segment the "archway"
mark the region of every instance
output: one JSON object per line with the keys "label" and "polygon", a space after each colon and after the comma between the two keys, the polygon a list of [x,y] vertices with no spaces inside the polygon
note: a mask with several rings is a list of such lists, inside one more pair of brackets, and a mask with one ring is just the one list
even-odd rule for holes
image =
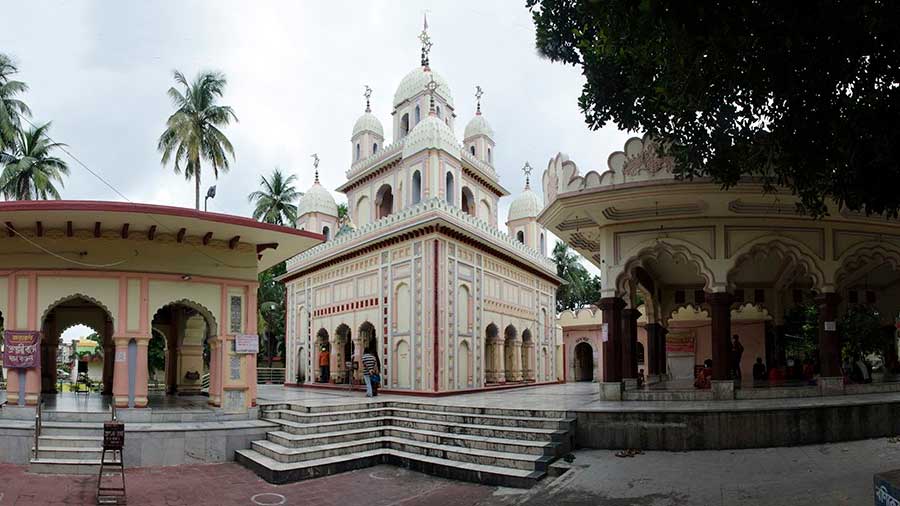
{"label": "archway", "polygon": [[521,360],[522,368],[522,373],[524,381],[535,381],[535,367],[534,360],[535,344],[529,329],[525,329],[522,333]]}
{"label": "archway", "polygon": [[316,338],[316,363],[318,366],[319,375],[318,380],[319,383],[328,383],[330,380],[330,371],[331,363],[330,358],[331,346],[328,333],[326,329],[320,328],[317,333]]}
{"label": "archway", "polygon": [[580,382],[587,381],[593,381],[593,373],[594,369],[593,358],[593,351],[591,345],[586,342],[581,342],[575,346],[575,380]]}
{"label": "archway", "polygon": [[415,170],[412,176],[412,204],[418,204],[421,200],[421,190],[422,186],[421,181],[421,173],[419,170]]}
{"label": "archway", "polygon": [[[77,294],[58,301],[45,312],[42,318],[41,364],[50,365],[41,368],[41,392],[47,394],[74,389],[93,391],[107,395],[112,393],[114,370],[113,318],[109,310],[98,301],[85,295]],[[68,386],[63,384],[57,367],[59,351],[64,346],[69,348],[69,352],[63,355],[69,357],[68,368],[67,380]],[[64,333],[69,343],[62,342]]]}
{"label": "archway", "polygon": [[159,370],[164,370],[165,392],[169,394],[188,395],[198,395],[204,392],[205,386],[208,382],[211,355],[208,341],[211,331],[218,328],[214,318],[208,310],[198,303],[185,299],[165,304],[155,312],[151,324],[152,328],[164,338],[164,347],[160,345],[154,348],[152,339],[148,351],[148,376],[153,379]]}
{"label": "archway", "polygon": [[446,173],[445,187],[446,195],[445,195],[447,203],[454,206],[455,201],[455,197],[454,176],[450,171]]}
{"label": "archway", "polygon": [[406,389],[411,388],[410,367],[410,349],[409,344],[405,339],[398,341],[396,346],[394,356],[393,384],[398,388]]}
{"label": "archway", "polygon": [[498,327],[492,323],[486,327],[485,334],[485,344],[484,348],[485,352],[484,365],[483,369],[485,375],[484,380],[485,384],[499,383],[502,372],[498,366],[501,359],[501,357],[497,350],[499,338],[499,332]]}
{"label": "archway", "polygon": [[359,369],[361,370],[362,366],[361,362],[362,354],[367,352],[373,354],[380,364],[375,327],[372,323],[366,321],[359,327],[359,337],[362,349],[361,349],[358,357],[354,358],[360,362]]}
{"label": "archway", "polygon": [[370,200],[368,196],[361,196],[356,203],[356,222],[357,226],[362,226],[368,224],[370,220]]}
{"label": "archway", "polygon": [[389,216],[393,210],[393,200],[394,200],[391,186],[387,184],[383,184],[376,193],[375,203],[377,212],[376,219],[380,219]]}
{"label": "archway", "polygon": [[458,369],[457,388],[462,389],[466,388],[470,386],[470,369],[471,354],[469,345],[467,341],[464,341],[460,343],[458,355]]}
{"label": "archway", "polygon": [[475,201],[474,196],[470,188],[464,185],[461,192],[461,207],[462,211],[474,217],[476,212],[475,205]]}
{"label": "archway", "polygon": [[519,361],[521,357],[519,352],[520,344],[517,339],[517,333],[516,328],[512,325],[508,325],[504,332],[504,374],[507,382],[517,381],[521,379],[521,365]]}
{"label": "archway", "polygon": [[353,362],[354,350],[355,347],[352,341],[352,335],[350,327],[345,324],[340,324],[335,331],[335,346],[337,353],[334,359],[335,366],[332,375],[335,383],[348,383],[349,379],[348,370],[348,363]]}

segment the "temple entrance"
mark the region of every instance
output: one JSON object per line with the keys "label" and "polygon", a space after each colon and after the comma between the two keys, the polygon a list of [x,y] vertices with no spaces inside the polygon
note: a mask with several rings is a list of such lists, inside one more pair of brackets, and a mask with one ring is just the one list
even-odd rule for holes
{"label": "temple entrance", "polygon": [[[80,295],[74,295],[58,302],[47,311],[42,319],[41,368],[41,393],[52,394],[68,391],[93,392],[107,395],[111,394],[113,385],[113,363],[114,345],[112,340],[113,328],[113,320],[111,314],[99,303],[88,297]],[[82,331],[70,343],[62,342],[61,338],[64,332],[75,327]]]}
{"label": "temple entrance", "polygon": [[508,382],[516,381],[516,366],[517,358],[516,342],[517,332],[514,326],[510,325],[506,327],[504,334],[504,368],[505,380]]}
{"label": "temple entrance", "polygon": [[163,306],[155,314],[152,321],[153,334],[148,347],[148,390],[180,395],[199,395],[204,393],[204,385],[208,383],[210,356],[208,340],[210,329],[216,329],[215,323],[202,307],[190,301],[181,301]]}
{"label": "temple entrance", "polygon": [[337,327],[335,334],[336,334],[335,347],[338,352],[335,360],[336,370],[332,372],[333,382],[345,384],[348,383],[348,374],[347,363],[353,361],[355,348],[352,339],[352,334],[349,326],[342,324]]}
{"label": "temple entrance", "polygon": [[316,341],[316,346],[314,358],[314,363],[316,366],[316,381],[320,383],[328,383],[330,380],[330,374],[331,360],[324,366],[320,363],[322,351],[330,355],[331,347],[327,330],[322,328],[317,332]]}
{"label": "temple entrance", "polygon": [[589,343],[585,342],[581,342],[575,346],[575,380],[580,382],[585,381],[593,381],[593,373],[594,369],[593,358],[593,350]]}

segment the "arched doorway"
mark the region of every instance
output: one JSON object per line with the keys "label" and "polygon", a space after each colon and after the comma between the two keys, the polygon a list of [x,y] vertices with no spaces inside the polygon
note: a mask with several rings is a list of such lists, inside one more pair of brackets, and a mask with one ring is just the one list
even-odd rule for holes
{"label": "arched doorway", "polygon": [[521,370],[517,365],[518,359],[520,359],[517,348],[517,333],[516,328],[512,325],[508,325],[504,332],[504,375],[507,382],[516,381],[517,375],[517,370]]}
{"label": "arched doorway", "polygon": [[345,324],[340,324],[335,331],[335,346],[337,354],[334,360],[336,365],[335,370],[332,374],[335,383],[345,383],[349,382],[347,363],[353,361],[354,349],[350,327]]}
{"label": "arched doorway", "polygon": [[319,374],[318,379],[318,383],[328,383],[330,379],[330,368],[331,364],[330,360],[323,360],[323,352],[330,355],[331,347],[327,330],[321,327],[316,334],[316,351],[315,362],[318,366],[318,370]]}
{"label": "arched doorway", "polygon": [[[85,295],[77,294],[58,301],[45,312],[42,319],[41,363],[46,365],[41,368],[41,392],[47,394],[75,390],[96,392],[105,395],[112,395],[114,368],[113,318],[108,309],[99,302]],[[68,346],[68,352],[62,353],[70,359],[61,367],[57,367],[60,350]]]}
{"label": "arched doorway", "polygon": [[499,336],[499,332],[498,327],[492,323],[486,327],[485,334],[485,346],[484,372],[485,376],[484,380],[485,384],[490,384],[499,382],[499,369],[498,365],[501,357],[497,354],[497,348]]}
{"label": "arched doorway", "polygon": [[526,381],[534,381],[535,366],[534,361],[534,342],[529,328],[522,331],[521,356],[521,364],[523,379]]}
{"label": "arched doorway", "polygon": [[356,372],[354,376],[360,381],[362,381],[362,354],[368,352],[374,355],[380,368],[384,368],[379,357],[376,335],[376,331],[374,325],[366,320],[358,329],[359,335],[359,341],[362,349],[358,350],[357,355],[353,357],[358,363]]}
{"label": "arched doorway", "polygon": [[472,192],[469,187],[463,186],[461,193],[461,207],[462,211],[473,216],[475,215],[475,201],[474,196]]}
{"label": "arched doorway", "polygon": [[393,211],[393,202],[394,200],[391,186],[387,184],[383,184],[376,193],[375,203],[377,215],[376,214],[376,219],[380,219],[389,216]]}
{"label": "arched doorway", "polygon": [[575,380],[580,382],[585,381],[593,381],[593,373],[594,369],[593,358],[593,350],[590,344],[586,342],[580,342],[575,347]]}
{"label": "arched doorway", "polygon": [[204,393],[204,385],[208,383],[210,363],[210,350],[208,341],[211,330],[218,328],[214,319],[210,312],[200,305],[190,300],[182,300],[161,306],[154,314],[151,326],[164,340],[155,346],[152,338],[149,345],[147,361],[150,391],[154,390],[153,378],[164,377],[164,391],[169,394],[188,395],[198,395]]}
{"label": "arched doorway", "polygon": [[410,367],[410,349],[408,341],[401,340],[397,343],[394,355],[394,372],[393,383],[398,388],[411,388]]}
{"label": "arched doorway", "polygon": [[469,345],[467,341],[463,341],[459,346],[458,361],[458,371],[457,388],[462,389],[468,388],[470,385],[470,366],[471,356]]}

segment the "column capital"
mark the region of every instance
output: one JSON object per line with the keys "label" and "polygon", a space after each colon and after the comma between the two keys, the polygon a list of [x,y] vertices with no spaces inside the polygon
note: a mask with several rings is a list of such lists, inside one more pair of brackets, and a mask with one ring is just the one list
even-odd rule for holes
{"label": "column capital", "polygon": [[603,297],[597,302],[597,307],[602,310],[613,310],[617,309],[620,310],[626,306],[625,301],[620,297]]}
{"label": "column capital", "polygon": [[150,336],[113,336],[112,340],[115,346],[126,346],[133,338],[138,346],[148,346],[151,338]]}

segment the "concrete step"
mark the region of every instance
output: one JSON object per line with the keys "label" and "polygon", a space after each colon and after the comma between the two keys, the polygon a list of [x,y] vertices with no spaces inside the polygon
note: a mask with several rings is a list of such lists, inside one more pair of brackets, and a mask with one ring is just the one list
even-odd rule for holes
{"label": "concrete step", "polygon": [[76,447],[54,446],[40,446],[38,459],[71,460],[95,460],[99,461],[102,451],[102,447]]}
{"label": "concrete step", "polygon": [[413,418],[425,420],[442,421],[480,425],[488,425],[558,429],[566,429],[575,419],[558,417],[537,417],[464,413],[452,411],[440,411],[417,408],[382,407],[340,412],[330,412],[310,413],[279,409],[266,411],[266,417],[277,418],[305,423],[317,423],[322,422],[359,419],[383,416],[396,416]]}
{"label": "concrete step", "polygon": [[239,450],[235,452],[236,461],[255,471],[262,478],[271,483],[284,483],[319,477],[371,466],[382,463],[396,465],[447,478],[484,484],[522,488],[530,488],[546,474],[542,471],[532,471],[458,462],[446,459],[401,451],[389,448],[375,450],[297,463],[283,463],[268,457],[254,450]]}
{"label": "concrete step", "polygon": [[409,409],[421,409],[433,411],[439,411],[482,415],[522,417],[535,418],[549,418],[556,419],[568,417],[566,412],[555,410],[541,410],[498,408],[476,407],[463,405],[437,404],[432,404],[403,401],[390,401],[389,405],[394,408]]}
{"label": "concrete step", "polygon": [[561,443],[555,442],[522,440],[468,435],[390,426],[378,426],[345,431],[302,435],[294,434],[284,431],[273,431],[268,433],[268,440],[290,448],[301,448],[330,443],[353,441],[365,438],[388,436],[409,439],[415,441],[463,447],[478,450],[505,451],[542,456],[559,456],[558,451]]}
{"label": "concrete step", "polygon": [[102,436],[80,436],[58,435],[42,435],[39,438],[40,448],[48,447],[95,448],[102,446]]}
{"label": "concrete step", "polygon": [[375,437],[337,443],[328,443],[320,445],[297,448],[285,446],[273,441],[267,440],[254,441],[251,448],[260,453],[279,462],[292,463],[329,458],[380,449],[385,447],[383,437]]}
{"label": "concrete step", "polygon": [[81,436],[102,437],[103,429],[103,424],[94,422],[43,422],[41,435],[56,436]]}
{"label": "concrete step", "polygon": [[32,459],[29,468],[29,472],[40,474],[61,474],[84,475],[99,475],[100,461],[99,456],[95,459],[62,459],[44,458]]}
{"label": "concrete step", "polygon": [[42,420],[45,422],[69,422],[102,423],[111,419],[111,412],[80,412],[60,411],[42,410]]}

